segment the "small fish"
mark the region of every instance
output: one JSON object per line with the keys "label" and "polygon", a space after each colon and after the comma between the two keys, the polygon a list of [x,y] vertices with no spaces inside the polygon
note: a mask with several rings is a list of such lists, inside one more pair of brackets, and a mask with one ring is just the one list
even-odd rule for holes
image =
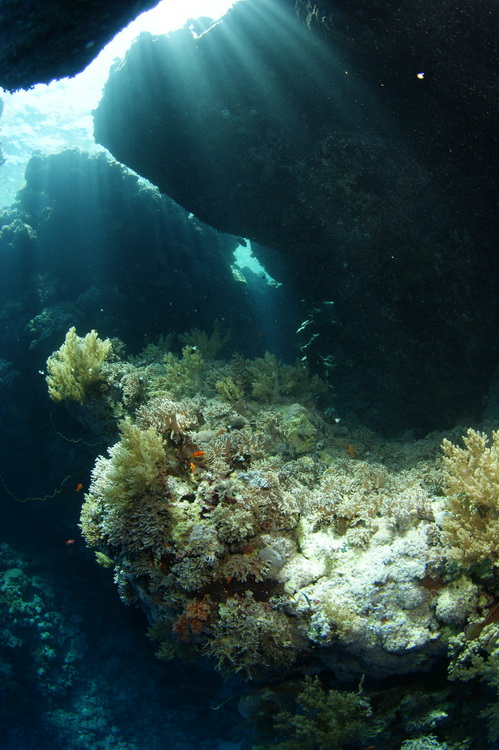
{"label": "small fish", "polygon": [[191,458],[200,458],[204,456],[205,456],[205,451],[201,450],[197,450],[191,454]]}
{"label": "small fish", "polygon": [[83,486],[81,483],[78,483],[75,489],[76,492],[78,492],[82,490]]}
{"label": "small fish", "polygon": [[482,621],[478,622],[474,622],[467,625],[464,630],[465,638],[468,640],[473,640],[479,637],[483,629],[488,625],[498,621],[499,619],[499,602],[497,602]]}
{"label": "small fish", "polygon": [[348,454],[351,458],[356,458],[357,452],[357,451],[354,445],[349,443],[346,449],[346,450]]}
{"label": "small fish", "polygon": [[190,472],[193,473],[197,467],[195,466],[197,465],[192,462],[190,462],[189,465]]}
{"label": "small fish", "polygon": [[74,544],[76,540],[71,538],[66,540],[65,540],[64,544],[67,546],[70,546]]}
{"label": "small fish", "polygon": [[302,591],[301,590],[301,595],[303,596],[307,603],[310,609],[311,607],[312,609],[312,604],[308,596]]}

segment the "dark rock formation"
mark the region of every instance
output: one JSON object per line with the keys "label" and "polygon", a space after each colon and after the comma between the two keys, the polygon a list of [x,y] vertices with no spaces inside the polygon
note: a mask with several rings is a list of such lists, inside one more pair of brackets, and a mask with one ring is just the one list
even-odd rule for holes
{"label": "dark rock formation", "polygon": [[[499,36],[499,18],[494,0],[473,0],[465,4],[448,4],[430,3],[425,0],[403,0],[397,3],[388,3],[378,0],[296,0],[297,15],[309,28],[328,40],[357,66],[361,65],[364,77],[391,92],[397,92],[398,112],[403,105],[414,109],[415,91],[419,88],[413,74],[424,71],[426,82],[431,81],[431,92],[419,87],[420,92],[426,91],[421,103],[427,102],[431,93],[435,106],[454,102],[457,116],[472,117],[472,109],[476,108],[476,124],[494,126],[498,113],[496,89],[499,70],[498,44]],[[432,114],[437,122],[438,115],[436,111]]]}
{"label": "dark rock formation", "polygon": [[[257,0],[236,5],[228,17],[205,33],[206,20],[196,26],[197,39],[186,28],[164,39],[144,35],[112,73],[96,115],[96,136],[120,160],[151,179],[162,190],[213,227],[249,237],[276,251],[264,251],[269,271],[286,266],[288,282],[297,284],[308,308],[302,343],[304,355],[324,374],[330,372],[341,407],[369,423],[389,430],[412,425],[423,430],[477,415],[493,368],[499,363],[495,339],[498,311],[495,290],[499,273],[496,248],[494,151],[496,147],[496,16],[491,0],[476,0],[465,8],[407,0],[394,6],[378,0],[296,0]],[[108,38],[146,5],[135,3],[129,13],[120,6],[71,6],[70,11],[45,4],[41,10],[27,3],[3,8],[3,85],[8,89],[73,73],[85,65]],[[160,315],[151,328],[159,330]]]}
{"label": "dark rock formation", "polygon": [[8,0],[3,2],[0,18],[0,86],[10,91],[22,88],[26,89],[38,83],[47,83],[54,79],[73,76],[82,71],[111,39],[138,15],[156,5],[156,0],[72,0],[68,2],[61,0],[45,0],[41,3],[34,0]]}
{"label": "dark rock formation", "polygon": [[[13,207],[0,212],[0,299],[6,315],[11,305],[24,305],[24,314],[17,310],[15,336],[21,335],[31,350],[48,350],[61,340],[70,325],[82,326],[82,330],[97,328],[103,335],[120,336],[134,349],[169,332],[181,332],[195,326],[210,329],[214,319],[225,317],[224,328],[237,327],[248,320],[249,306],[241,295],[241,284],[234,281],[231,265],[237,241],[203,225],[153,188],[147,186],[120,164],[108,160],[105,155],[91,156],[75,148],[50,156],[34,155],[26,168],[26,184]],[[6,348],[16,343],[8,338],[10,328],[7,324],[0,338]]]}
{"label": "dark rock formation", "polygon": [[[315,253],[329,239],[331,223],[337,224],[344,214],[352,179],[344,170],[349,155],[342,157],[342,144],[346,141],[356,159],[354,179],[361,183],[366,171],[374,168],[365,161],[381,158],[370,132],[370,143],[359,138],[366,126],[366,113],[342,68],[296,19],[293,11],[276,3],[277,11],[259,0],[255,3],[238,5],[222,22],[196,40],[187,28],[165,37],[142,36],[112,74],[103,99],[95,115],[95,138],[111,150],[118,159],[144,175],[201,219],[220,229],[249,237],[269,247],[283,247]],[[377,170],[378,192],[389,201],[392,185]],[[270,24],[259,23],[261,10],[270,14]],[[329,212],[326,220],[318,213]]]}
{"label": "dark rock formation", "polygon": [[[379,2],[329,4],[297,3],[301,23],[287,1],[258,0],[237,5],[222,22],[196,39],[185,29],[166,37],[142,36],[112,73],[95,116],[95,135],[117,158],[144,175],[207,223],[279,250],[311,310],[303,350],[319,369],[330,368],[340,404],[371,424],[388,430],[410,425],[423,430],[477,414],[497,354],[495,339],[498,311],[494,286],[499,273],[493,229],[493,168],[490,158],[496,136],[491,126],[493,75],[485,51],[494,41],[483,20],[433,4],[431,11],[418,5],[396,11]],[[462,46],[476,39],[477,45],[462,55]],[[266,264],[272,269],[272,254],[267,253]],[[457,80],[450,87],[451,69]]]}

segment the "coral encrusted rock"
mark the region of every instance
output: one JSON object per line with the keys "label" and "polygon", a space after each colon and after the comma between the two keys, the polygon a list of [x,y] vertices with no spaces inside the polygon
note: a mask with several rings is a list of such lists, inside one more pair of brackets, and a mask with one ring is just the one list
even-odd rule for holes
{"label": "coral encrusted rock", "polygon": [[[472,582],[466,569],[454,564],[440,527],[453,508],[440,489],[444,478],[437,435],[418,442],[382,442],[368,431],[329,424],[307,399],[302,404],[282,395],[270,404],[250,397],[229,403],[216,392],[221,373],[234,378],[244,365],[238,356],[231,363],[207,361],[208,374],[198,395],[180,399],[158,388],[168,380],[153,372],[151,392],[123,421],[120,440],[95,465],[81,515],[81,528],[88,544],[96,551],[98,561],[113,569],[122,600],[140,606],[146,613],[162,659],[181,656],[209,663],[220,670],[254,680],[295,670],[330,669],[343,679],[411,673],[427,670],[446,653],[446,632],[461,633],[476,610],[481,591],[480,582]],[[306,424],[307,434],[297,442],[296,417]]]}

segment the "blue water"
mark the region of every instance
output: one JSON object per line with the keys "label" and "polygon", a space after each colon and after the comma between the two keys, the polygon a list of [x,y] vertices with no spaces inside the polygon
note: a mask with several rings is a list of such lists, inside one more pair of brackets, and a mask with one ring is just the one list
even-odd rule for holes
{"label": "blue water", "polygon": [[[334,52],[334,65],[343,75],[336,91],[321,79],[327,113],[339,90],[336,116],[318,161],[298,162],[296,174],[316,180],[317,204],[302,195],[295,208],[309,212],[298,239],[274,250],[250,238],[228,234],[208,225],[119,162],[94,141],[92,116],[113,59],[125,51],[108,51],[98,71],[87,71],[86,78],[4,96],[3,134],[6,163],[0,167],[0,503],[0,750],[246,750],[276,747],[281,750],[328,750],[327,745],[290,740],[285,729],[272,729],[271,717],[283,707],[301,716],[289,696],[302,676],[299,668],[274,680],[247,682],[238,675],[221,675],[209,664],[177,658],[167,663],[156,658],[157,645],[146,638],[147,617],[140,607],[126,607],[119,598],[112,571],[97,565],[78,528],[81,503],[95,460],[117,439],[116,420],[94,403],[90,408],[50,402],[45,381],[48,356],[60,347],[70,326],[124,342],[120,354],[133,356],[167,337],[178,356],[183,334],[196,328],[209,334],[219,325],[231,338],[222,358],[260,358],[269,351],[285,364],[305,362],[328,386],[307,402],[344,436],[351,424],[408,442],[433,430],[497,429],[499,351],[497,345],[497,230],[494,210],[491,108],[485,73],[497,61],[455,51],[463,37],[471,47],[485,36],[483,20],[466,17],[469,34],[426,21],[407,58],[385,38],[383,8],[367,1],[354,8],[343,2],[328,22],[345,41],[342,58]],[[494,732],[486,735],[481,710],[497,710],[497,695],[488,682],[447,682],[444,659],[431,673],[367,679],[365,689],[373,705],[372,733],[329,750],[495,750]],[[257,111],[217,100],[209,112],[214,122],[235,121],[241,137],[255,136],[258,151]],[[497,573],[467,572],[486,592],[477,609],[483,616],[498,598]],[[284,104],[293,91],[292,75],[276,98],[282,130],[272,135],[280,154],[288,120]],[[422,39],[431,31],[442,43],[441,59],[427,60]],[[321,679],[328,690],[360,688],[324,670]],[[401,9],[400,24],[413,29],[423,8]],[[248,175],[236,171],[237,180],[226,204],[245,186]],[[388,43],[382,71],[372,62]],[[304,148],[312,134],[305,128],[297,148]],[[292,132],[301,121],[299,107],[292,114]],[[439,570],[424,585],[441,585]],[[316,24],[320,15],[312,13],[304,27]],[[324,184],[324,165],[335,178]],[[321,670],[311,660],[306,673]],[[473,82],[485,92],[477,98]],[[427,717],[437,708],[433,725]]]}

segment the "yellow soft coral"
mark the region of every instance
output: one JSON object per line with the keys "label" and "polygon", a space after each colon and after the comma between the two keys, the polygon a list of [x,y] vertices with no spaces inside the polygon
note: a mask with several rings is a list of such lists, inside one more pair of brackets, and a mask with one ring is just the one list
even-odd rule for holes
{"label": "yellow soft coral", "polygon": [[90,386],[102,379],[101,372],[101,367],[111,351],[111,341],[108,339],[100,340],[97,333],[94,329],[84,337],[77,336],[75,327],[71,327],[66,335],[65,342],[47,359],[47,369],[48,373],[46,377],[50,397],[55,401],[59,401],[67,399],[82,403]]}
{"label": "yellow soft coral", "polygon": [[443,540],[449,547],[448,557],[465,565],[475,564],[488,560],[497,564],[499,553],[499,431],[493,431],[491,445],[486,435],[469,428],[463,439],[464,448],[455,445],[446,439],[442,443],[444,470],[444,491],[448,498],[448,512],[442,523]]}
{"label": "yellow soft coral", "polygon": [[153,427],[146,429],[141,429],[129,420],[124,420],[120,425],[121,439],[108,450],[109,458],[99,457],[92,472],[92,487],[86,498],[87,503],[103,502],[112,506],[125,506],[131,501],[147,492],[154,483],[165,457],[163,439]]}

